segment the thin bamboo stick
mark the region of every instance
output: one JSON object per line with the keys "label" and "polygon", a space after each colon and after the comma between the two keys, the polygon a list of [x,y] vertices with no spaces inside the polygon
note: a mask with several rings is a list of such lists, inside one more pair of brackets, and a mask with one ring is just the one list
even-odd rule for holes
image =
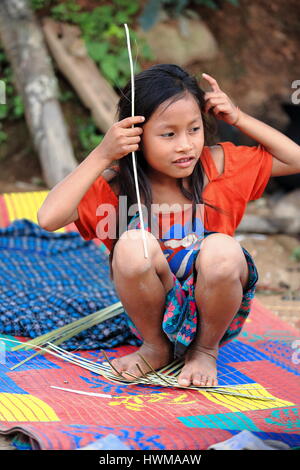
{"label": "thin bamboo stick", "polygon": [[113,398],[113,396],[108,394],[104,394],[93,392],[88,392],[80,390],[70,389],[56,386],[50,385],[51,388],[74,393],[79,394],[96,397],[111,398]]}
{"label": "thin bamboo stick", "polygon": [[[133,150],[132,155],[132,161],[134,173],[135,186],[137,198],[139,215],[140,219],[144,249],[144,257],[148,259],[147,245],[145,235],[144,224],[141,207],[140,196],[137,174],[136,163],[135,153]],[[135,99],[135,95],[134,78],[132,58],[129,32],[127,24],[124,24],[125,29],[126,33],[128,52],[129,56],[131,76],[131,104],[132,118],[135,114],[134,103]],[[131,126],[134,127],[134,125]]]}

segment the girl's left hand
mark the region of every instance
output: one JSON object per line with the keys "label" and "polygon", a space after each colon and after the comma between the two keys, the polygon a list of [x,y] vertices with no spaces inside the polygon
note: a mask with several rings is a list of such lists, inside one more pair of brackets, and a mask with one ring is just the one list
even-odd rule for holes
{"label": "girl's left hand", "polygon": [[213,112],[217,118],[222,120],[231,125],[236,125],[239,118],[239,109],[220,88],[217,82],[214,78],[207,74],[203,73],[202,75],[205,80],[211,85],[212,91],[206,92],[205,91],[204,98],[206,102],[205,107],[206,114],[212,108]]}

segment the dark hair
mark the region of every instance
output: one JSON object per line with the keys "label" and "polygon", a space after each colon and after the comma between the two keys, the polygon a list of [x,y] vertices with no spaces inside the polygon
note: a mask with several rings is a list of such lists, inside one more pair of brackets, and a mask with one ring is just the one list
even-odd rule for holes
{"label": "dark hair", "polygon": [[[179,66],[172,64],[156,64],[134,76],[135,98],[135,114],[144,116],[146,122],[158,107],[164,102],[174,97],[174,101],[182,97],[188,92],[196,99],[201,112],[204,129],[204,145],[214,145],[217,128],[215,119],[209,120],[204,112],[205,101],[204,92],[199,86],[196,78],[190,75]],[[115,176],[119,189],[119,195],[126,195],[128,208],[137,202],[132,161],[132,154],[130,153],[118,160],[119,173]],[[193,205],[193,220],[197,204],[205,204],[224,214],[225,211],[205,202],[202,198],[204,175],[201,159],[198,159],[193,171],[189,178],[189,184],[192,189],[192,194],[183,186],[182,178],[178,178],[178,184],[184,196],[191,200]],[[147,163],[141,150],[136,152],[137,172],[141,200],[147,208],[148,214],[148,223],[151,212],[152,194],[147,174]],[[117,112],[119,121],[131,116],[131,81],[123,89],[118,103]],[[119,233],[119,220],[117,216],[117,225],[116,236],[109,256],[110,276],[112,280],[112,262],[114,249]]]}

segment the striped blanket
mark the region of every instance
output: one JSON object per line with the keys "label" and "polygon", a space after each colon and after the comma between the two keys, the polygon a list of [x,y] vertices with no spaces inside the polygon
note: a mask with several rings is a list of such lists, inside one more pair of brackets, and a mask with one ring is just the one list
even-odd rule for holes
{"label": "striped blanket", "polygon": [[[109,278],[109,272],[107,255],[92,242],[85,242],[78,233],[49,233],[27,219],[16,220],[7,227],[0,229],[0,333],[33,338],[85,316],[119,301],[113,285]],[[91,328],[64,343],[65,349],[93,349],[102,347],[108,348],[127,343],[133,345],[139,344],[128,328],[124,313],[114,318]]]}

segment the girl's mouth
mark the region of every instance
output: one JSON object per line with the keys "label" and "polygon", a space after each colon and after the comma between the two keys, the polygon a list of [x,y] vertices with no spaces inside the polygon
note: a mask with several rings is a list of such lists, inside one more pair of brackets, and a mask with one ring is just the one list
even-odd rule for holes
{"label": "girl's mouth", "polygon": [[194,159],[194,157],[185,157],[187,158],[182,158],[178,159],[172,163],[175,164],[177,166],[182,167],[184,168],[189,166]]}

